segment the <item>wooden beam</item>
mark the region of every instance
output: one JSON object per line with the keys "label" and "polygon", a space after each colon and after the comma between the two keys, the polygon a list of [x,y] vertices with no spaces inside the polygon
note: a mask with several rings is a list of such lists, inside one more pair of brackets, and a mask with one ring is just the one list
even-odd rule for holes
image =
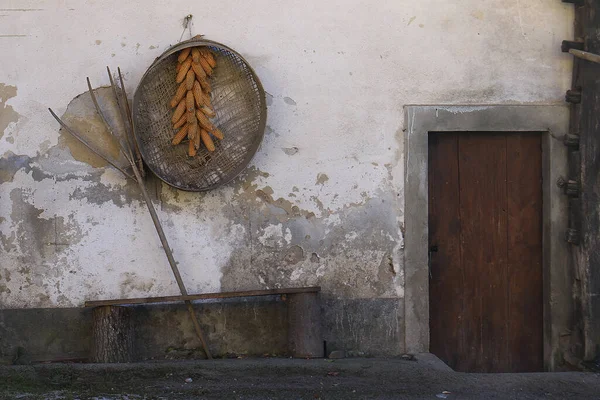
{"label": "wooden beam", "polygon": [[600,55],[588,52],[575,49],[571,49],[570,48],[569,53],[579,58],[592,62],[596,63],[600,63]]}
{"label": "wooden beam", "polygon": [[584,50],[584,45],[585,47],[584,41],[573,41],[563,40],[561,47],[562,52],[567,53],[570,49]]}
{"label": "wooden beam", "polygon": [[565,101],[566,101],[573,104],[577,104],[581,102],[581,90],[575,89],[571,89],[573,90],[567,90],[565,97]]}
{"label": "wooden beam", "polygon": [[580,193],[579,185],[578,181],[574,180],[568,180],[565,186],[565,194],[569,196],[569,197],[578,198]]}
{"label": "wooden beam", "polygon": [[307,293],[320,292],[321,287],[315,287],[287,288],[276,289],[230,292],[213,293],[185,295],[157,297],[134,298],[126,299],[115,299],[91,301],[84,302],[85,307],[95,307],[111,305],[123,305],[142,304],[161,303],[178,302],[199,300],[244,297],[295,294],[298,293]]}
{"label": "wooden beam", "polygon": [[564,137],[564,145],[575,151],[579,150],[579,143],[580,139],[579,135],[571,134],[566,134]]}
{"label": "wooden beam", "polygon": [[575,64],[574,78],[575,77],[574,87],[581,87],[581,97],[580,104],[573,106],[578,117],[579,126],[571,126],[573,132],[580,132],[579,150],[577,153],[580,157],[580,172],[569,176],[575,178],[580,182],[579,208],[578,212],[580,216],[579,246],[572,248],[573,261],[577,278],[575,298],[577,302],[579,325],[575,329],[581,332],[583,337],[582,356],[583,360],[593,360],[600,356],[600,210],[598,206],[600,199],[600,112],[600,79],[600,65],[598,55],[600,51],[600,2],[587,0],[582,7],[577,7],[575,13],[576,17],[575,36],[585,38],[585,47],[587,51],[582,58],[588,61],[581,61]]}

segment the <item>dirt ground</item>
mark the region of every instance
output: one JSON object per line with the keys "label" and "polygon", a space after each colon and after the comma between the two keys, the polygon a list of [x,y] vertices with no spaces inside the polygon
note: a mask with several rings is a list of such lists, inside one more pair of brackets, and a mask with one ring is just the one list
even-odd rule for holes
{"label": "dirt ground", "polygon": [[518,374],[468,374],[452,372],[431,355],[421,355],[414,361],[398,359],[345,359],[337,360],[255,359],[236,359],[208,361],[163,362],[127,364],[50,364],[44,365],[0,367],[0,399],[100,399],[105,400],[150,399],[426,399],[600,399],[600,374],[579,372]]}

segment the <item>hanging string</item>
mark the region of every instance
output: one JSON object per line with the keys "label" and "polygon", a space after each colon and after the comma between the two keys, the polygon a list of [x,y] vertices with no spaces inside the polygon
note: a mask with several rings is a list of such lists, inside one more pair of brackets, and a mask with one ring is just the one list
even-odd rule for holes
{"label": "hanging string", "polygon": [[190,14],[185,17],[184,18],[182,22],[183,30],[179,40],[180,43],[186,31],[186,28],[189,32],[190,40],[192,37],[192,32],[191,28],[193,15],[191,14]]}

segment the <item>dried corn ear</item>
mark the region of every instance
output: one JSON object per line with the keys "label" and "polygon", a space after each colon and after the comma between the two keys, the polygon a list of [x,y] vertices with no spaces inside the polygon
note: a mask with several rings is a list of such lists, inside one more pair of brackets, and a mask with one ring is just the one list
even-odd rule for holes
{"label": "dried corn ear", "polygon": [[172,140],[172,144],[174,145],[178,145],[183,139],[187,137],[188,133],[189,125],[185,124],[183,128],[179,130],[173,138]]}
{"label": "dried corn ear", "polygon": [[204,105],[200,107],[200,109],[208,118],[212,118],[215,117],[216,114],[215,113],[212,109],[205,105]]}
{"label": "dried corn ear", "polygon": [[197,152],[195,147],[194,145],[194,141],[192,140],[190,140],[188,144],[188,154],[190,157],[194,157],[195,156]]}
{"label": "dried corn ear", "polygon": [[197,78],[197,79],[201,87],[204,92],[211,92],[212,90],[211,86],[207,79],[206,78],[198,77]]}
{"label": "dried corn ear", "polygon": [[192,49],[188,47],[180,51],[178,58],[178,61],[181,62],[185,61],[188,57]]}
{"label": "dried corn ear", "polygon": [[173,114],[172,121],[174,124],[178,122],[182,115],[183,116],[186,110],[186,99],[182,99],[179,103]]}
{"label": "dried corn ear", "polygon": [[193,62],[198,63],[200,58],[201,57],[200,52],[198,48],[194,48],[191,50],[191,54],[192,56]]}
{"label": "dried corn ear", "polygon": [[204,98],[201,94],[199,95],[195,90],[193,91],[195,100],[198,107],[198,108],[203,106],[204,104]]}
{"label": "dried corn ear", "polygon": [[186,115],[187,115],[186,118],[188,124],[197,124],[197,119],[194,111],[190,112],[189,110]]}
{"label": "dried corn ear", "polygon": [[205,71],[200,64],[201,63],[192,62],[191,67],[194,72],[198,78],[206,78],[206,73]]}
{"label": "dried corn ear", "polygon": [[217,138],[217,139],[221,140],[225,139],[224,138],[223,132],[216,128],[211,131],[211,134]]}
{"label": "dried corn ear", "polygon": [[174,97],[173,98],[170,103],[170,108],[175,108],[179,103],[186,93],[186,84],[182,82],[179,86]]}
{"label": "dried corn ear", "polygon": [[187,123],[187,115],[183,115],[174,125],[173,128],[176,129],[180,128],[181,127],[185,124]]}
{"label": "dried corn ear", "polygon": [[187,73],[185,83],[186,83],[186,87],[188,91],[191,91],[193,87],[193,84],[195,80],[195,75],[193,71],[194,70],[189,69]]}
{"label": "dried corn ear", "polygon": [[207,107],[211,108],[211,111],[213,108],[211,102],[211,94],[206,92],[203,92],[203,102]]}
{"label": "dried corn ear", "polygon": [[203,101],[204,105],[214,112],[214,109],[211,103],[211,101],[210,94],[206,93],[204,93],[203,96]]}
{"label": "dried corn ear", "polygon": [[189,114],[190,111],[191,112],[193,113],[195,109],[194,104],[194,98],[193,93],[191,90],[187,92],[186,99],[186,108]]}
{"label": "dried corn ear", "polygon": [[193,125],[188,124],[189,128],[188,129],[188,133],[187,135],[188,139],[192,140],[199,136],[198,130],[199,128],[197,123],[191,124]]}
{"label": "dried corn ear", "polygon": [[205,48],[204,48],[201,53],[202,57],[204,57],[211,67],[211,68],[215,68],[216,66],[216,61],[213,55],[209,49]]}
{"label": "dried corn ear", "polygon": [[205,72],[209,77],[212,73],[212,68],[208,62],[204,57],[201,57],[199,63],[200,65]]}
{"label": "dried corn ear", "polygon": [[196,110],[196,115],[198,122],[204,130],[205,129],[211,131],[215,129],[213,125],[204,114],[200,110]]}
{"label": "dried corn ear", "polygon": [[186,77],[187,73],[191,66],[192,62],[191,58],[187,58],[183,63],[178,73],[177,72],[176,82],[179,83],[183,82]]}
{"label": "dried corn ear", "polygon": [[204,101],[204,96],[200,85],[197,80],[196,82],[195,80],[192,91],[197,105],[200,107],[205,104]]}
{"label": "dried corn ear", "polygon": [[200,149],[201,135],[199,132],[194,138],[194,145],[196,149]]}
{"label": "dried corn ear", "polygon": [[200,135],[203,142],[209,152],[213,152],[215,150],[215,146],[209,134],[203,129],[201,130],[200,131]]}

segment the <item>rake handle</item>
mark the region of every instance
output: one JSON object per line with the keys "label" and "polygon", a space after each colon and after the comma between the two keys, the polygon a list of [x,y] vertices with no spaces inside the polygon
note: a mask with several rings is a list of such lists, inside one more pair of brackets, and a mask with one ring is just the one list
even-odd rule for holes
{"label": "rake handle", "polygon": [[[171,268],[182,295],[187,295],[187,291],[184,284],[177,266],[171,249],[169,245],[161,224],[151,199],[147,191],[143,180],[135,162],[132,165],[135,176],[143,196],[157,232]],[[185,303],[193,323],[197,335],[200,340],[208,359],[212,359],[212,356],[209,350],[195,312],[194,311],[190,300],[186,300]]]}

